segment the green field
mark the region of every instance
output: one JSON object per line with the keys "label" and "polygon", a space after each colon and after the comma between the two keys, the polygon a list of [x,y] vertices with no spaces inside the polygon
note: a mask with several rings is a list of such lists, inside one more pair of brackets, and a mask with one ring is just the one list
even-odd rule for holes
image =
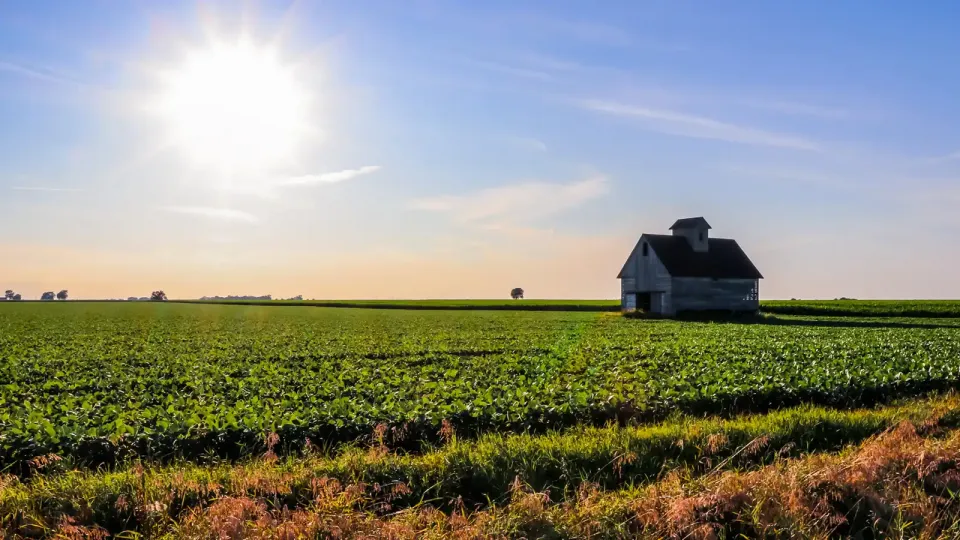
{"label": "green field", "polygon": [[861,317],[916,317],[939,318],[960,318],[960,300],[929,300],[913,301],[883,300],[844,300],[824,301],[814,300],[804,301],[768,300],[761,303],[761,309],[767,313],[778,314]]}
{"label": "green field", "polygon": [[[410,302],[428,309],[385,309],[298,305],[235,305],[168,303],[0,303],[0,466],[13,477],[0,476],[0,525],[20,534],[27,513],[49,525],[67,515],[115,533],[129,528],[182,536],[192,514],[226,497],[266,496],[244,487],[251,477],[267,474],[284,495],[274,503],[309,509],[318,478],[349,485],[403,485],[404,493],[389,500],[391,505],[414,509],[426,501],[448,512],[450,500],[467,501],[495,514],[517,478],[535,492],[549,491],[571,501],[585,484],[615,491],[654,481],[667,469],[697,476],[711,468],[756,468],[788,458],[803,458],[857,444],[903,421],[944,430],[959,428],[957,399],[921,397],[960,387],[960,318],[951,317],[957,302],[765,302],[766,316],[731,320],[699,321],[651,320],[607,312],[610,302],[545,302],[542,309],[503,309],[514,303],[489,301],[472,310],[464,301]],[[162,525],[116,506],[127,497],[143,497],[138,463],[147,464],[161,492],[172,490],[185,498],[177,506],[167,502]],[[348,505],[359,520],[377,519],[383,494],[370,492],[368,503]],[[284,457],[279,463],[257,461],[266,452]],[[170,487],[189,476],[192,487]],[[210,485],[233,486],[204,492]]]}
{"label": "green field", "polygon": [[0,428],[3,432],[0,462],[7,466],[49,451],[95,463],[113,461],[118,454],[193,458],[208,453],[237,456],[272,430],[295,446],[306,437],[332,445],[370,433],[378,423],[404,427],[428,439],[446,419],[463,432],[539,429],[632,416],[649,419],[676,410],[698,413],[745,411],[809,402],[850,406],[874,403],[890,396],[953,386],[960,371],[960,320],[768,318],[749,324],[630,320],[615,314],[573,312],[423,311],[209,305],[64,303],[0,306],[0,376]]}
{"label": "green field", "polygon": [[500,300],[477,300],[472,300],[175,300],[179,303],[196,303],[238,305],[302,306],[382,309],[431,310],[471,310],[558,311],[589,311],[594,312],[619,311],[620,303],[616,300],[545,300],[538,299]]}
{"label": "green field", "polygon": [[[178,300],[176,302],[237,305],[274,305],[384,309],[427,310],[457,310],[568,311],[613,312],[620,311],[620,302],[616,300],[554,300],[524,299],[520,300],[305,300],[299,301],[277,300]],[[763,300],[760,309],[769,314],[818,316],[960,318],[960,300],[928,300],[910,301],[888,300]]]}

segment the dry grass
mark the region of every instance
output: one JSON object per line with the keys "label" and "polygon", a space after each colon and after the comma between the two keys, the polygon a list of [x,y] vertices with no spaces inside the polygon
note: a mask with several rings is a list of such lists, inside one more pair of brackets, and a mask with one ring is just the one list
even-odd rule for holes
{"label": "dry grass", "polygon": [[[393,455],[383,443],[384,432],[372,445],[334,457],[317,456],[281,460],[271,451],[278,438],[267,434],[268,453],[245,464],[210,466],[192,464],[158,467],[137,465],[114,471],[70,471],[53,455],[37,460],[38,473],[27,480],[0,474],[0,530],[32,537],[95,538],[107,532],[137,531],[145,537],[250,538],[338,536],[437,537],[541,536],[580,537],[626,537],[642,533],[655,536],[780,535],[799,529],[816,536],[867,527],[915,532],[953,530],[953,491],[959,486],[953,460],[960,459],[958,438],[942,438],[957,427],[958,396],[953,395],[874,410],[840,411],[807,408],[728,420],[677,419],[659,426],[593,428],[540,436],[503,436],[459,443],[452,429],[446,428],[447,445],[424,455]],[[836,442],[856,441],[885,430],[884,434],[840,455],[814,452],[833,449]],[[893,493],[890,486],[907,489]]]}
{"label": "dry grass", "polygon": [[733,538],[737,537],[808,538],[858,537],[919,538],[956,537],[960,532],[960,502],[955,494],[960,487],[960,430],[943,437],[925,437],[911,424],[906,422],[841,454],[817,454],[783,460],[750,472],[718,471],[700,477],[679,469],[646,488],[606,492],[589,483],[582,484],[574,497],[555,503],[548,492],[535,492],[515,478],[506,503],[473,512],[458,506],[445,513],[425,504],[392,512],[370,512],[370,486],[342,485],[334,480],[318,480],[313,487],[311,504],[293,510],[273,504],[268,497],[223,497],[208,505],[192,508],[165,533],[171,538],[219,539],[373,538],[633,538]]}

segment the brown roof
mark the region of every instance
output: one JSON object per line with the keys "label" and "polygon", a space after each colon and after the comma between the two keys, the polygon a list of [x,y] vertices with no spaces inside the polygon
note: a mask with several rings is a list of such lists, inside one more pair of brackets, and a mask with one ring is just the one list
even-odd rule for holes
{"label": "brown roof", "polygon": [[639,246],[646,241],[664,265],[672,277],[698,277],[722,279],[762,279],[763,277],[734,239],[708,238],[708,250],[704,252],[695,252],[684,236],[643,234]]}
{"label": "brown roof", "polygon": [[708,229],[712,228],[703,217],[694,217],[692,218],[685,218],[679,219],[668,229],[671,230],[681,228],[693,228],[702,227]]}

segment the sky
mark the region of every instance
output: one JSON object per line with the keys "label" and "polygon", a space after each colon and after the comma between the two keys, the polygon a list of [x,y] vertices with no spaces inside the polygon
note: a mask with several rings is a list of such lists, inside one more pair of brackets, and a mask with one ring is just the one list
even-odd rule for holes
{"label": "sky", "polygon": [[524,287],[528,298],[618,298],[617,273],[641,233],[664,233],[677,217],[704,216],[713,227],[710,235],[736,239],[763,274],[760,298],[960,298],[960,86],[960,75],[950,62],[960,51],[956,2],[845,2],[492,1],[157,2],[108,0],[79,1],[0,1],[0,284],[30,298],[67,288],[72,298],[127,298],[163,288],[172,299],[229,294],[316,298],[505,298],[513,287]]}

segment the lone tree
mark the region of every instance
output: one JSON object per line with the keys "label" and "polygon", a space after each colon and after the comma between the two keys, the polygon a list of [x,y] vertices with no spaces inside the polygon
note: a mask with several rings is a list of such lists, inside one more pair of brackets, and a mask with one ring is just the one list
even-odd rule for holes
{"label": "lone tree", "polygon": [[7,300],[13,300],[15,293],[13,290],[6,290],[4,294],[4,299]]}
{"label": "lone tree", "polygon": [[47,301],[51,301],[55,299],[56,295],[54,292],[50,291],[48,292],[44,292],[41,297],[41,300]]}
{"label": "lone tree", "polygon": [[56,298],[59,300],[67,300],[68,296],[68,291],[66,290],[62,290],[57,293]]}
{"label": "lone tree", "polygon": [[524,294],[524,292],[522,288],[514,288],[511,292],[511,297],[514,299],[522,299]]}
{"label": "lone tree", "polygon": [[152,291],[150,299],[152,301],[166,301],[167,297],[164,291],[159,290],[157,291]]}

